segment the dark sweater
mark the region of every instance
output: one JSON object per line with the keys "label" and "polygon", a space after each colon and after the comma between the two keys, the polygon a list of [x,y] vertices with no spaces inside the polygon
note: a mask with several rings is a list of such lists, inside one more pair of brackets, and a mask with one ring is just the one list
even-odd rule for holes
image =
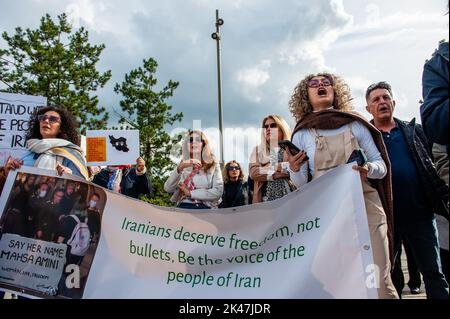
{"label": "dark sweater", "polygon": [[233,181],[229,181],[224,185],[224,189],[222,197],[222,201],[219,207],[222,208],[232,207],[243,206],[247,204],[245,194],[247,193],[248,189],[247,183],[242,183],[242,181],[238,181],[234,182]]}

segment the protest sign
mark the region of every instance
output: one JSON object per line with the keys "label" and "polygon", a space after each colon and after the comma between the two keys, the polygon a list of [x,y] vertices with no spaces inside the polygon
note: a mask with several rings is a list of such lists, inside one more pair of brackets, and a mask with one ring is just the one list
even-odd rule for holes
{"label": "protest sign", "polygon": [[[377,298],[377,293],[370,237],[359,174],[348,165],[344,165],[309,183],[300,189],[278,200],[241,207],[197,211],[155,206],[105,190],[104,206],[101,224],[101,236],[90,267],[82,294],[83,298],[210,298],[230,299],[242,298]],[[2,198],[0,208],[4,212],[10,205],[11,199]],[[5,187],[10,190],[13,177],[9,177]]]}
{"label": "protest sign", "polygon": [[86,183],[76,176],[69,179],[55,175],[52,171],[28,167],[24,167],[19,171],[14,171],[9,174],[0,201],[0,286],[32,296],[41,297],[81,298],[100,235],[101,219],[106,200],[106,194],[102,188]]}
{"label": "protest sign", "polygon": [[134,164],[139,156],[139,130],[88,130],[86,134],[86,158],[89,166],[119,165]]}
{"label": "protest sign", "polygon": [[4,164],[7,158],[11,156],[18,158],[25,154],[25,138],[30,118],[34,111],[37,107],[46,105],[46,97],[6,93],[0,93],[0,167]]}

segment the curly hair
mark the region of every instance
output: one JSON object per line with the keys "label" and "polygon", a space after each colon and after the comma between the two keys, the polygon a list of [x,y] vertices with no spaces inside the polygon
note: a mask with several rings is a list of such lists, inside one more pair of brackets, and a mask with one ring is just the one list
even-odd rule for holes
{"label": "curly hair", "polygon": [[310,102],[308,94],[308,82],[313,78],[319,76],[327,77],[331,79],[334,92],[333,108],[338,110],[347,111],[353,110],[352,99],[349,87],[341,77],[328,73],[319,73],[317,74],[311,74],[307,76],[297,84],[289,102],[289,109],[291,113],[295,118],[297,122],[304,118],[308,114],[312,112],[313,108]]}
{"label": "curly hair", "polygon": [[52,105],[45,107],[41,108],[37,108],[31,117],[29,121],[29,126],[26,137],[26,140],[33,139],[42,139],[42,136],[40,132],[40,127],[39,123],[38,116],[44,114],[49,111],[53,111],[58,113],[61,119],[61,124],[59,132],[57,138],[65,139],[76,145],[80,146],[80,140],[75,120],[71,113],[67,110],[58,106]]}

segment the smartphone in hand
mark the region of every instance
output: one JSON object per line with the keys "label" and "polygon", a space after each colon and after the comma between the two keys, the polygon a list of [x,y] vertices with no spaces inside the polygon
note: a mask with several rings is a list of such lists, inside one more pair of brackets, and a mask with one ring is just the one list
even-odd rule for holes
{"label": "smartphone in hand", "polygon": [[356,161],[358,166],[364,166],[367,162],[367,158],[363,150],[359,149],[353,151],[348,160],[347,163],[355,162]]}
{"label": "smartphone in hand", "polygon": [[[288,140],[283,140],[278,142],[278,145],[286,151],[288,148],[290,152],[290,153],[295,156],[296,155],[301,151],[297,146],[290,141]],[[309,159],[307,155],[305,159],[306,160],[308,160]]]}

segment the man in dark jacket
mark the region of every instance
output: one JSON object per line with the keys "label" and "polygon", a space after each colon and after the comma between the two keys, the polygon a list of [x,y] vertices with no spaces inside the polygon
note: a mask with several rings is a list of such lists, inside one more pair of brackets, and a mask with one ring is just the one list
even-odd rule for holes
{"label": "man in dark jacket", "polygon": [[370,85],[366,92],[367,110],[373,117],[373,123],[381,132],[391,161],[394,208],[394,254],[399,258],[398,254],[403,240],[408,242],[418,265],[419,271],[422,273],[428,298],[449,299],[449,288],[442,272],[434,213],[441,214],[448,218],[448,186],[439,178],[430,156],[431,150],[420,126],[416,124],[414,119],[409,123],[396,119],[393,115],[395,104],[393,98],[391,86],[384,81]]}
{"label": "man in dark jacket", "polygon": [[449,72],[449,42],[441,41],[438,48],[433,55],[433,57],[425,63],[422,80],[423,92],[423,103],[420,108],[421,117],[424,130],[430,142],[447,146],[447,155],[449,152],[449,136]]}
{"label": "man in dark jacket", "polygon": [[121,193],[128,196],[138,199],[142,195],[146,195],[152,193],[152,186],[151,181],[147,173],[144,159],[141,157],[139,157],[136,162],[136,167],[131,169],[127,172],[126,172],[122,178],[121,187]]}

